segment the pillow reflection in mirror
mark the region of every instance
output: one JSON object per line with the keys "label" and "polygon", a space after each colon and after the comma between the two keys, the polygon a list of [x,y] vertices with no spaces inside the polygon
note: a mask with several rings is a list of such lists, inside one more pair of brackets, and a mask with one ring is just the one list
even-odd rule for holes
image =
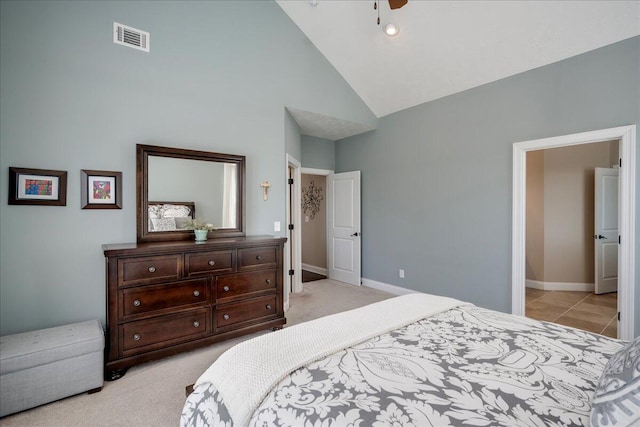
{"label": "pillow reflection in mirror", "polygon": [[176,223],[174,218],[151,218],[150,221],[152,225],[152,231],[176,231]]}
{"label": "pillow reflection in mirror", "polygon": [[[148,218],[150,219],[161,218],[161,206],[159,205],[149,205],[148,208]],[[151,228],[152,230],[151,222],[149,226],[151,231]]]}
{"label": "pillow reflection in mirror", "polygon": [[191,213],[191,209],[187,206],[183,205],[178,205],[166,204],[162,206],[162,218],[166,218],[189,217]]}

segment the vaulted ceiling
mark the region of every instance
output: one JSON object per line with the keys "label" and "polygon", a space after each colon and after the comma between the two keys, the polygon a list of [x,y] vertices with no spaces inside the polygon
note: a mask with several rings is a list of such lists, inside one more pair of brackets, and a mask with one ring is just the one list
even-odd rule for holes
{"label": "vaulted ceiling", "polygon": [[[506,1],[410,0],[403,8],[391,10],[386,0],[379,0],[380,26],[376,23],[378,11],[373,8],[374,0],[276,0],[280,6],[359,95],[378,118],[398,111],[608,45],[640,34],[640,1]],[[400,26],[400,33],[391,39],[381,30],[388,21]]]}

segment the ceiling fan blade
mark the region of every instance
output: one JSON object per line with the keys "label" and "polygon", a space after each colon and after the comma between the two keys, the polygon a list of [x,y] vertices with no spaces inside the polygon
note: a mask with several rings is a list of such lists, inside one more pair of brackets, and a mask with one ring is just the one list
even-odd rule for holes
{"label": "ceiling fan blade", "polygon": [[409,0],[389,0],[389,3],[391,10],[400,8],[409,2],[407,1]]}

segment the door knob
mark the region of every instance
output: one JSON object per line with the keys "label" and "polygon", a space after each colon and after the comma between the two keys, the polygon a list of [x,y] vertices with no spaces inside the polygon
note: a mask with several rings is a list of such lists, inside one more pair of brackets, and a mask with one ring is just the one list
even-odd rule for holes
{"label": "door knob", "polygon": [[599,234],[598,235],[594,235],[594,239],[598,239],[599,240],[604,239],[608,239],[604,236]]}
{"label": "door knob", "polygon": [[359,232],[356,232],[351,235],[353,237],[358,237],[360,235]]}

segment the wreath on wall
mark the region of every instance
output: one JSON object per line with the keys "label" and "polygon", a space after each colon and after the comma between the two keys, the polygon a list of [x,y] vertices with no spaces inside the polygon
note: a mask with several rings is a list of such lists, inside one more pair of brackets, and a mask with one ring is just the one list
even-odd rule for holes
{"label": "wreath on wall", "polygon": [[316,213],[320,212],[320,205],[324,198],[322,194],[323,189],[315,185],[314,181],[310,181],[309,188],[302,188],[302,206],[304,213],[309,215],[310,219],[314,219]]}

